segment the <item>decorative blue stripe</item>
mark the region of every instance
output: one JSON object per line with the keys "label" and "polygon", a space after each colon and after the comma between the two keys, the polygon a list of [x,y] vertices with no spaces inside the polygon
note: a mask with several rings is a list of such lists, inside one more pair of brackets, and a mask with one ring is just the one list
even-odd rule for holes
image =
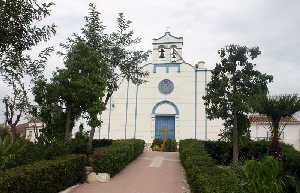
{"label": "decorative blue stripe", "polygon": [[109,113],[108,128],[108,139],[110,139],[110,135],[111,125],[111,115],[112,101],[112,97],[111,95],[109,102]]}
{"label": "decorative blue stripe", "polygon": [[129,79],[127,82],[127,90],[126,105],[126,112],[125,116],[126,114],[125,119],[125,140],[127,136],[127,126],[128,112],[128,102],[129,88]]}
{"label": "decorative blue stripe", "polygon": [[[207,133],[207,111],[205,107],[205,140],[209,139],[208,138]],[[207,94],[207,71],[205,71],[205,97]]]}
{"label": "decorative blue stripe", "polygon": [[136,137],[137,123],[137,105],[138,91],[139,86],[137,84],[136,86],[136,91],[135,106],[135,123],[134,136],[134,140]]}

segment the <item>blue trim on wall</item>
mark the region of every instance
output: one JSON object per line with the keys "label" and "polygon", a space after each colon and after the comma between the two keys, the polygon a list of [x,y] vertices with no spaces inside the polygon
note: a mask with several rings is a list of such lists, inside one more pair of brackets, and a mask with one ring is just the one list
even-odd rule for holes
{"label": "blue trim on wall", "polygon": [[195,88],[195,102],[194,100],[195,104],[194,104],[195,106],[195,110],[194,108],[195,112],[194,111],[195,118],[194,116],[195,121],[194,126],[195,126],[194,131],[194,138],[197,139],[197,99],[198,101],[197,96],[197,89],[198,85],[197,84],[198,80],[197,75],[197,70],[195,70],[195,80],[194,84]]}
{"label": "blue trim on wall", "polygon": [[110,139],[110,135],[111,125],[111,117],[112,103],[112,97],[111,95],[109,102],[109,113],[108,128],[108,139]]}
{"label": "blue trim on wall", "polygon": [[153,107],[152,112],[152,114],[155,115],[156,113],[156,111],[159,106],[163,104],[169,104],[170,105],[175,109],[176,115],[179,115],[179,110],[177,106],[172,102],[167,100],[164,100],[159,102]]}
{"label": "blue trim on wall", "polygon": [[137,123],[137,110],[138,106],[137,108],[138,102],[137,104],[138,96],[138,91],[139,87],[140,86],[136,85],[136,94],[135,98],[136,96],[135,101],[135,120],[134,135],[134,140],[136,137]]}
{"label": "blue trim on wall", "polygon": [[157,72],[157,68],[164,68],[166,69],[166,73],[169,73],[169,68],[177,68],[177,71],[179,74],[180,70],[180,63],[163,63],[159,64],[153,64],[153,73],[156,73]]}
{"label": "blue trim on wall", "polygon": [[126,107],[125,122],[125,136],[124,136],[126,140],[127,136],[127,128],[128,114],[128,102],[129,88],[129,80],[127,80],[127,90],[126,103]]}

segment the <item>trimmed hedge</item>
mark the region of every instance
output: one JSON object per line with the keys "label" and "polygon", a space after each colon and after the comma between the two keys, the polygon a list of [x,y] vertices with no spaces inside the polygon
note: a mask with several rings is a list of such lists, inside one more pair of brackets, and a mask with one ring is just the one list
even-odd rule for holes
{"label": "trimmed hedge", "polygon": [[[300,152],[294,149],[292,146],[288,145],[284,145],[283,148],[283,160],[282,160],[284,171],[287,174],[295,177],[299,179],[297,180],[300,181]],[[300,184],[299,185],[300,187]]]}
{"label": "trimmed hedge", "polygon": [[113,176],[120,172],[122,169],[126,167],[129,163],[135,159],[143,152],[145,142],[142,140],[136,139],[133,139],[129,140],[119,140],[113,141],[112,145],[105,147],[96,149],[92,157],[92,165],[94,169],[95,172],[108,173],[112,175]]}
{"label": "trimmed hedge", "polygon": [[181,162],[186,172],[188,182],[193,193],[244,193],[244,190],[242,186],[242,176],[232,168],[222,168],[217,166],[214,159],[206,152],[203,142],[190,139],[180,141],[179,149]]}
{"label": "trimmed hedge", "polygon": [[[284,192],[289,193],[293,193],[297,191],[300,192],[300,152],[290,145],[282,144],[283,158],[280,162],[281,170],[281,178],[285,185],[284,188]],[[232,148],[230,143],[219,141],[202,141],[205,146],[205,150],[216,160],[217,164],[223,165],[227,165],[231,163],[232,157]],[[269,155],[268,149],[270,145],[270,141],[260,140],[262,141],[252,141],[248,143],[241,146],[240,149],[240,160],[243,161],[254,159],[257,160],[262,160],[265,156]]]}
{"label": "trimmed hedge", "polygon": [[[88,154],[87,149],[87,141],[82,140],[72,139],[69,144],[65,144],[59,141],[58,142],[54,142],[50,144],[36,143],[37,144],[30,142],[26,141],[22,141],[24,147],[15,156],[10,162],[5,165],[4,169],[9,169],[41,160],[55,160],[59,156],[71,154]],[[93,148],[96,148],[108,146],[112,144],[112,139],[93,139]]]}
{"label": "trimmed hedge", "polygon": [[[202,141],[204,144],[205,150],[216,160],[217,164],[226,165],[230,164],[232,159],[232,146],[230,143],[222,141]],[[256,141],[250,142],[241,146],[240,147],[240,152],[239,157],[240,161],[243,161],[253,159],[261,159],[267,155],[268,155],[268,149],[270,142],[262,140],[263,141]]]}
{"label": "trimmed hedge", "polygon": [[62,143],[59,143],[43,144],[38,143],[36,144],[27,141],[23,141],[23,146],[22,150],[18,152],[15,156],[13,160],[11,160],[11,163],[7,165],[4,169],[9,169],[23,165],[32,163],[37,161],[44,160],[52,160],[56,159],[56,157],[69,154],[69,153],[68,149],[66,145]]}
{"label": "trimmed hedge", "polygon": [[173,152],[177,151],[177,144],[175,139],[154,139],[152,143],[151,148],[154,151],[158,151],[169,152]]}
{"label": "trimmed hedge", "polygon": [[[226,165],[230,164],[232,159],[232,148],[230,143],[219,141],[202,141],[204,144],[205,150],[216,160],[217,164]],[[296,177],[300,180],[300,152],[296,150],[290,145],[282,144],[283,154],[283,158],[282,162],[283,170],[284,174],[290,175]],[[269,154],[268,151],[270,143],[269,141],[262,140],[260,141],[253,141],[240,147],[240,160],[242,161],[254,159],[256,160],[260,160]]]}
{"label": "trimmed hedge", "polygon": [[[88,140],[84,140],[80,139],[79,140],[75,138],[76,139],[72,139],[71,143],[67,145],[69,152],[73,154],[88,154],[87,150],[88,148]],[[93,149],[100,148],[98,147],[103,147],[111,145],[113,140],[109,139],[94,139],[92,143],[93,147]]]}
{"label": "trimmed hedge", "polygon": [[56,193],[80,182],[83,180],[85,173],[84,169],[85,167],[85,157],[81,155],[68,155],[59,157],[55,160],[45,160],[34,162],[33,163],[10,169],[0,172],[0,192],[3,193]]}
{"label": "trimmed hedge", "polygon": [[93,148],[105,147],[106,146],[112,145],[113,141],[112,139],[94,139],[92,143],[93,144]]}

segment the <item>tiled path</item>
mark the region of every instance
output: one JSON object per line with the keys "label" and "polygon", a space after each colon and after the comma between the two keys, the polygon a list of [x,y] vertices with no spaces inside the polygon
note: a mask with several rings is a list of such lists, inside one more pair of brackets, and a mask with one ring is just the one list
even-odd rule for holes
{"label": "tiled path", "polygon": [[181,165],[178,157],[178,153],[155,152],[144,152],[138,159],[134,161],[116,176],[112,178],[110,182],[106,183],[99,183],[85,184],[81,185],[75,189],[72,193],[185,193],[189,192],[186,183],[185,177],[184,170]]}

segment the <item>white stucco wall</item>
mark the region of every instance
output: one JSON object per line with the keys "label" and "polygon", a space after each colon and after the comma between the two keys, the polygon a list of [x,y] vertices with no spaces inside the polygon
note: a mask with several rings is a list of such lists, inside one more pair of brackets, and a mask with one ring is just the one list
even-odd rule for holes
{"label": "white stucco wall", "polygon": [[30,141],[33,142],[37,141],[37,140],[36,136],[40,136],[41,132],[41,129],[45,128],[44,127],[43,123],[38,122],[36,123],[29,123],[28,128],[26,128],[25,138]]}
{"label": "white stucco wall", "polygon": [[[154,64],[148,64],[143,69],[151,73],[148,78],[148,82],[140,86],[139,87],[137,101],[136,134],[136,138],[141,138],[149,142],[154,139],[155,131],[155,117],[152,113],[154,106],[158,103],[165,100],[169,101],[175,104],[179,111],[179,115],[176,115],[175,128],[175,136],[177,140],[188,138],[194,138],[195,134],[195,71],[193,67],[188,64],[181,63],[179,73],[176,68],[169,68],[169,72],[167,73],[164,67],[157,68],[156,73],[153,73]],[[126,111],[127,82],[123,81],[119,89],[112,97],[112,103],[110,125],[110,137],[114,139],[125,137]],[[200,71],[198,72],[197,91],[197,132],[196,134],[198,139],[205,139],[205,110],[202,98],[205,93],[205,73]],[[135,122],[136,94],[136,86],[129,82],[129,87],[126,138],[133,138],[134,134]],[[217,139],[219,131],[222,127],[222,121],[217,120],[213,121],[207,120],[207,133],[208,139]],[[159,92],[158,86],[159,82],[164,79],[170,79],[174,84],[174,89],[172,93],[166,95]],[[103,114],[103,125],[101,133],[102,138],[108,138],[109,116],[109,104],[107,109]],[[175,109],[168,104],[162,104],[157,109],[157,113],[162,114],[175,114]],[[207,82],[209,79],[209,72],[207,75]]]}
{"label": "white stucco wall", "polygon": [[[295,149],[300,150],[300,124],[289,124],[287,125],[286,125],[281,136],[281,138],[284,143],[293,145]],[[260,139],[270,137],[271,135],[269,127],[269,125],[265,124],[253,124],[250,129],[251,129],[251,138],[254,139]]]}

